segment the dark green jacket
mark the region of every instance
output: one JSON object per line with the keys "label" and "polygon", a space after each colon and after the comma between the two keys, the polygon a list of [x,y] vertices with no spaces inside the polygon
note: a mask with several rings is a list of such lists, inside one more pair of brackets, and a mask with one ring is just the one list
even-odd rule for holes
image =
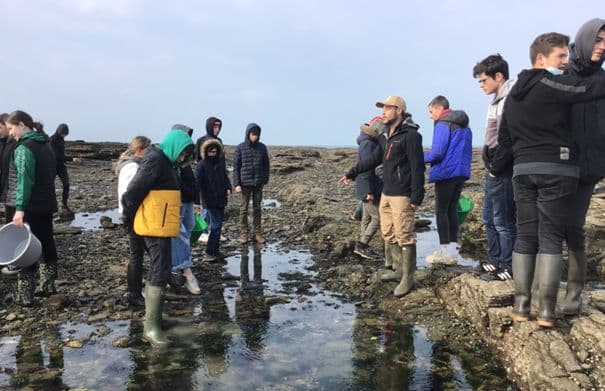
{"label": "dark green jacket", "polygon": [[56,170],[56,160],[47,136],[33,131],[29,131],[23,135],[17,143],[11,158],[8,176],[8,187],[6,204],[13,207],[18,211],[22,211],[40,214],[54,213],[57,209],[54,181]]}

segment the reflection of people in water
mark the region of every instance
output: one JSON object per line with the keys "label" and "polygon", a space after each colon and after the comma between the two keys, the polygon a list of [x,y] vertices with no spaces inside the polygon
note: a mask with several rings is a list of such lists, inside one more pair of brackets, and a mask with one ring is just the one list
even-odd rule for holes
{"label": "reflection of people in water", "polygon": [[405,390],[409,389],[412,382],[415,356],[414,355],[413,325],[392,323],[390,320],[378,321],[378,314],[358,312],[353,328],[353,369],[352,380],[354,389],[374,389]]}
{"label": "reflection of people in water", "polygon": [[270,308],[265,301],[262,273],[262,265],[261,250],[258,245],[253,246],[253,280],[250,279],[249,268],[249,250],[247,244],[242,247],[240,270],[241,287],[235,303],[236,319],[242,331],[246,346],[252,352],[260,354],[264,349],[264,344],[270,316]]}
{"label": "reflection of people in water", "polygon": [[[20,389],[25,386],[30,389],[41,390],[62,390],[67,387],[63,384],[62,376],[64,364],[63,345],[58,329],[54,327],[49,327],[43,336],[38,336],[22,335],[15,351],[16,365],[15,386]],[[48,356],[48,361],[45,365],[45,356]]]}

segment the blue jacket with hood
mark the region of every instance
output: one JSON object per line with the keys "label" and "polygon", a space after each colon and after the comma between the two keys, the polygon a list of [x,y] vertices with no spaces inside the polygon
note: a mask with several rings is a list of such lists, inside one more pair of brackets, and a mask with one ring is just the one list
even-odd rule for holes
{"label": "blue jacket with hood", "polygon": [[432,145],[431,150],[424,152],[424,162],[431,164],[429,175],[429,182],[434,183],[458,177],[462,177],[466,179],[470,178],[470,171],[472,155],[472,132],[468,126],[469,122],[469,118],[464,111],[455,110],[450,112],[440,119],[435,122]]}

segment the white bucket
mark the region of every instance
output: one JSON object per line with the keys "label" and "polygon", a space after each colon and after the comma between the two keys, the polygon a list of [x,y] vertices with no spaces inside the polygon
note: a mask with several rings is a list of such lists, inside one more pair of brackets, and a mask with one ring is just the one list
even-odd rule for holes
{"label": "white bucket", "polygon": [[28,224],[21,228],[17,227],[11,222],[0,228],[0,266],[10,265],[17,268],[26,268],[36,263],[40,259],[42,252],[42,247],[40,242],[36,236],[32,233]]}

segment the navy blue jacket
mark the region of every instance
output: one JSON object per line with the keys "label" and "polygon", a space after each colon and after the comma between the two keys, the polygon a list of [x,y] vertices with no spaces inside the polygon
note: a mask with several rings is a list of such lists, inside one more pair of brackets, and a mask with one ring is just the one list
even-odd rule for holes
{"label": "navy blue jacket", "polygon": [[[356,194],[358,199],[362,201],[367,201],[367,194],[374,194],[374,203],[378,204],[383,185],[382,179],[376,175],[375,170],[372,169],[359,174],[356,179]],[[357,161],[358,163],[370,157],[375,149],[378,148],[378,140],[373,138],[364,132],[361,132],[357,139],[358,146],[359,144]]]}
{"label": "navy blue jacket", "polygon": [[[235,153],[233,177],[234,186],[257,186],[267,184],[269,179],[270,166],[268,153],[266,147],[260,140],[261,129],[256,123],[249,123],[246,129],[245,136],[245,141],[237,146]],[[249,141],[249,134],[254,128],[258,131],[259,138],[254,144]]]}
{"label": "navy blue jacket", "polygon": [[437,182],[458,177],[469,178],[472,158],[472,133],[468,125],[469,121],[468,117],[464,111],[451,111],[442,118],[436,121],[434,129],[432,146],[430,150],[424,153],[424,162],[431,164],[429,175],[429,183]]}

